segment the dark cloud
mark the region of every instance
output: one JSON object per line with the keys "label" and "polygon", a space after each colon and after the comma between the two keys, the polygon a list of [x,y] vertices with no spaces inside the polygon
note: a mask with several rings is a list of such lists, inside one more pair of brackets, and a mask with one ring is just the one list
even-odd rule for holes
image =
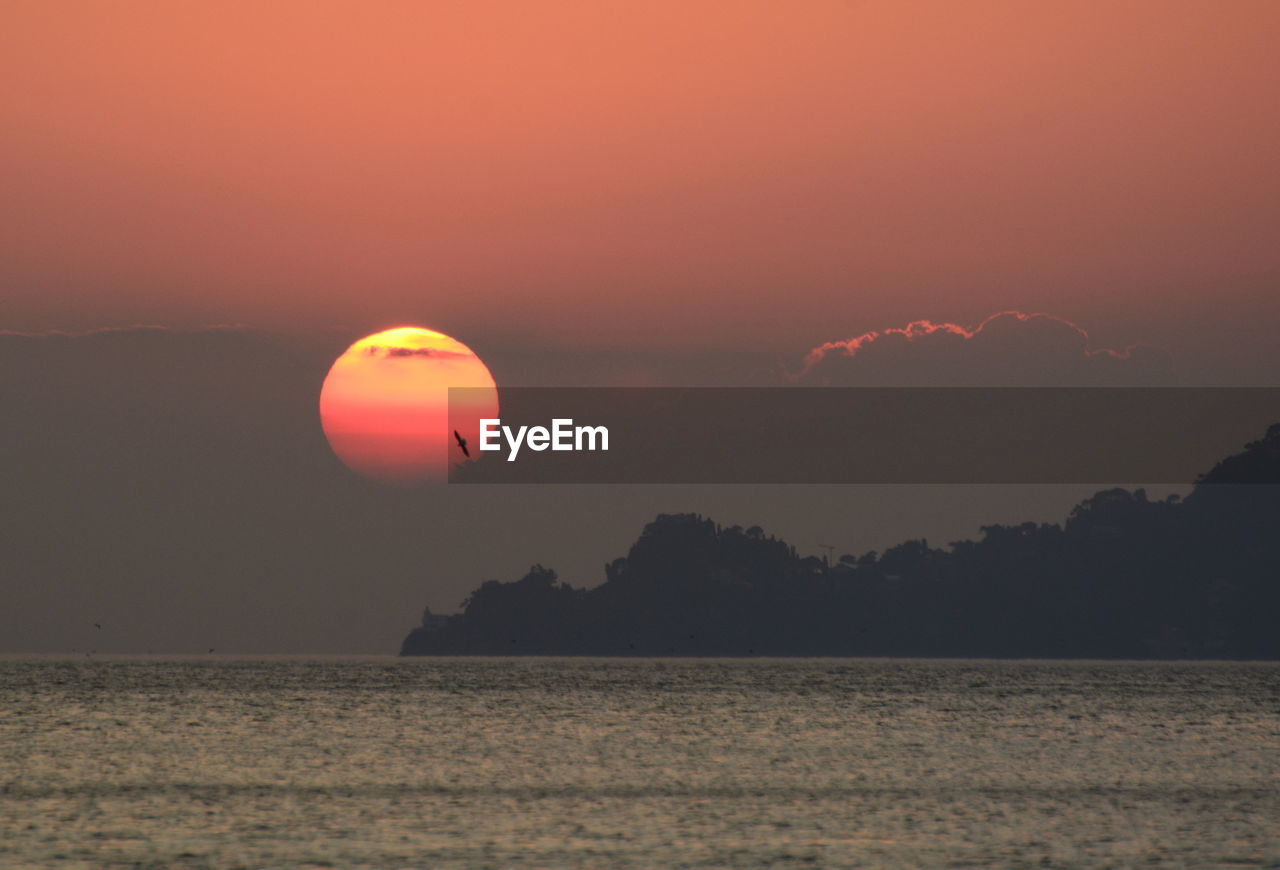
{"label": "dark cloud", "polygon": [[[0,335],[0,577],[5,597],[0,612],[0,651],[53,651],[85,646],[94,621],[111,626],[111,638],[91,638],[99,650],[343,652],[392,651],[425,604],[448,612],[484,578],[519,576],[534,560],[552,565],[577,586],[600,582],[599,565],[623,553],[643,525],[659,512],[700,511],[727,523],[762,524],[806,548],[827,540],[849,550],[882,548],[910,535],[962,537],[982,523],[1033,515],[1051,520],[1088,492],[1035,491],[1041,506],[1003,501],[1032,498],[1020,489],[1001,495],[851,487],[457,487],[403,491],[367,482],[345,469],[329,451],[318,420],[318,391],[331,364],[359,335],[290,338],[237,327],[187,331],[145,326],[80,334]],[[610,353],[494,346],[478,349],[501,383],[614,385],[639,371],[646,382],[688,384],[763,382],[776,365],[762,356]],[[816,361],[813,377],[836,358]]]}
{"label": "dark cloud", "polygon": [[803,385],[859,386],[948,386],[957,385],[1024,386],[1114,386],[1165,385],[1174,383],[1172,354],[1157,348],[1135,345],[1120,349],[1094,347],[1087,332],[1075,323],[1049,314],[1008,311],[993,315],[974,327],[920,320],[902,327],[868,332],[852,338],[818,345],[806,355],[802,370],[791,379]]}
{"label": "dark cloud", "polygon": [[429,357],[442,359],[457,358],[470,358],[470,354],[462,352],[425,348],[414,348],[394,346],[370,345],[365,350],[366,355],[373,356],[382,356],[388,358],[400,358]]}
{"label": "dark cloud", "polygon": [[[329,366],[359,335],[288,337],[244,329],[179,330],[149,327],[74,334],[0,334],[0,525],[0,651],[65,651],[93,643],[99,651],[172,651],[393,652],[426,603],[447,613],[485,578],[519,576],[533,560],[551,564],[576,585],[600,582],[599,565],[621,554],[648,520],[677,508],[739,519],[740,491],[717,498],[713,490],[648,487],[444,487],[402,490],[372,483],[350,472],[330,453],[319,422],[318,395]],[[539,377],[544,384],[585,364],[569,351],[559,361],[531,352],[529,356],[494,354],[504,377]],[[771,489],[759,500],[771,512],[744,516],[786,531],[785,514],[809,501],[794,498],[789,509]],[[110,638],[84,637],[95,621],[112,627]],[[549,367],[530,376],[530,359]]]}

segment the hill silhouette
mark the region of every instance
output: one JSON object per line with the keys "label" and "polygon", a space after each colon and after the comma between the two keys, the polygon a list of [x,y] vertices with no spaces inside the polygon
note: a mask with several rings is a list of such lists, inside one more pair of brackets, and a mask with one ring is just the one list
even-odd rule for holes
{"label": "hill silhouette", "polygon": [[1144,490],[1103,490],[1077,505],[1063,523],[985,526],[981,538],[932,548],[925,539],[906,541],[881,553],[842,556],[831,565],[755,528],[723,527],[696,514],[661,515],[647,525],[627,555],[605,566],[605,582],[592,589],[573,588],[539,564],[516,582],[487,581],[473,591],[456,617],[427,616],[403,641],[401,654],[778,655],[1280,659],[1280,428],[1277,423],[1259,440],[1204,473],[1187,499],[1149,500]]}

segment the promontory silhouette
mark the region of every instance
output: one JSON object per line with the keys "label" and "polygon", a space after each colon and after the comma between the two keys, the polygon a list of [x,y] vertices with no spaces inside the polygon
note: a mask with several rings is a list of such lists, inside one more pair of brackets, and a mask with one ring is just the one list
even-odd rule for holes
{"label": "promontory silhouette", "polygon": [[924,540],[910,540],[882,552],[840,556],[836,562],[804,555],[758,528],[724,527],[694,514],[662,515],[648,525],[627,555],[605,566],[605,582],[591,589],[575,588],[538,564],[516,582],[487,581],[472,592],[456,617],[427,616],[402,642],[403,655],[459,654],[744,655],[1280,659],[1280,428],[1278,423],[1263,438],[1215,465],[1185,499],[1150,500],[1143,490],[1103,490],[1077,505],[1063,523],[983,526],[981,538],[934,547]]}

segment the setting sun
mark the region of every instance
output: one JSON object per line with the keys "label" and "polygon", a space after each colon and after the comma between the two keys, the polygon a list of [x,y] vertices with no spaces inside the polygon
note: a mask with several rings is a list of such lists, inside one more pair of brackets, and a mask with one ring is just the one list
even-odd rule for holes
{"label": "setting sun", "polygon": [[[495,382],[487,367],[470,348],[445,334],[418,327],[400,327],[373,334],[354,343],[332,364],[320,394],[320,413],[323,430],[335,454],[350,468],[372,479],[401,485],[445,481],[449,467],[467,459],[452,430],[472,445],[476,444],[479,418],[497,416],[498,402]],[[450,422],[449,387],[482,388],[472,413],[456,414]]]}

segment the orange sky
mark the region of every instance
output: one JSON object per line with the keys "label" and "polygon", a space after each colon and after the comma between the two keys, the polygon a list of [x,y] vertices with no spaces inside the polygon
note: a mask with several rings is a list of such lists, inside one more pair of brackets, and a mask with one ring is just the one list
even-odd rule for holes
{"label": "orange sky", "polygon": [[1150,315],[1170,293],[1173,318],[1229,303],[1246,283],[1276,272],[1280,205],[1280,68],[1275,51],[1280,5],[1272,0],[1213,2],[883,2],[564,2],[198,3],[8,1],[0,13],[0,329],[84,328],[137,322],[371,328],[417,321],[459,336],[523,336],[560,344],[806,346],[922,318],[973,323],[1000,309],[1048,310],[1097,329]]}

